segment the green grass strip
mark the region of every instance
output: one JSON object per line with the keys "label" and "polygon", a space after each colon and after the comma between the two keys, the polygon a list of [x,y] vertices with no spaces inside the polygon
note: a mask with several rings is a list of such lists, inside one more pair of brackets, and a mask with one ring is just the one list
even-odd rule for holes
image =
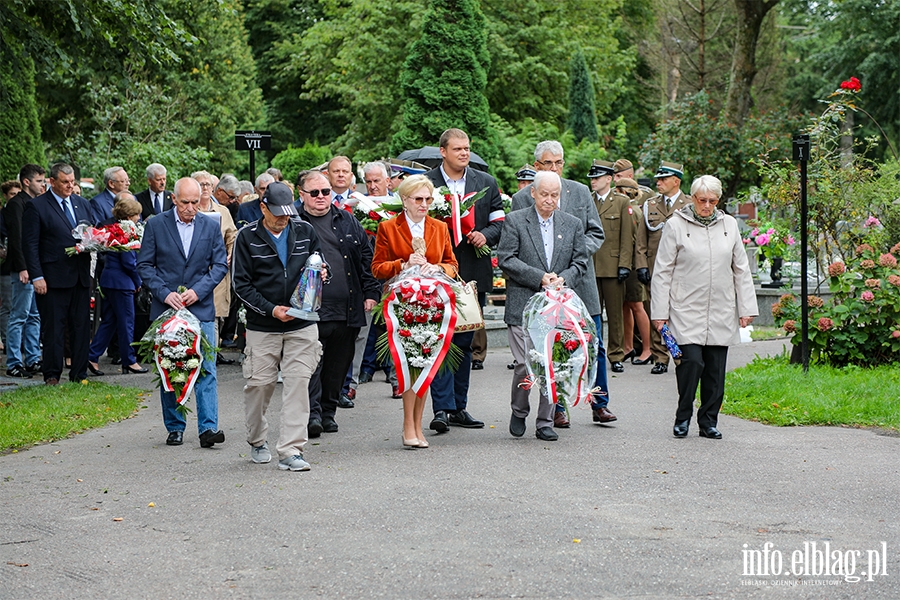
{"label": "green grass strip", "polygon": [[42,442],[48,442],[60,439],[130,417],[149,393],[144,390],[99,383],[66,383],[57,386],[35,385],[25,386],[0,394],[0,452],[7,452]]}
{"label": "green grass strip", "polygon": [[776,426],[811,425],[842,425],[893,428],[900,428],[900,366],[891,364],[870,368],[850,367],[838,368],[821,365],[810,365],[808,373],[804,374],[801,366],[789,364],[787,354],[775,357],[757,358],[746,366],[727,373],[723,413]]}

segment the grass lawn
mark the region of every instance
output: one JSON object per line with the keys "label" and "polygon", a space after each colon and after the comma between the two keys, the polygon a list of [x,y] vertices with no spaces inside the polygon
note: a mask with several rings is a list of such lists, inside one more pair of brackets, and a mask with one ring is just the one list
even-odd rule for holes
{"label": "grass lawn", "polygon": [[787,354],[776,357],[757,358],[748,365],[727,374],[722,412],[743,418],[778,426],[801,425],[844,425],[900,429],[900,365],[888,365],[867,369],[851,366],[843,369],[811,364],[807,374],[803,373],[802,366],[789,364]]}
{"label": "grass lawn", "polygon": [[67,383],[56,386],[36,385],[26,386],[0,394],[0,452],[13,451],[36,443],[56,440],[127,418],[134,414],[148,392],[137,388],[127,388],[101,383]]}

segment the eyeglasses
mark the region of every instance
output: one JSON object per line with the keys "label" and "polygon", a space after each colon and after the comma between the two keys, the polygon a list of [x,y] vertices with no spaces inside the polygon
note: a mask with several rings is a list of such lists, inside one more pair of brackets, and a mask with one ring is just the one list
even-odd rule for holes
{"label": "eyeglasses", "polygon": [[224,190],[222,190],[223,192],[229,200],[233,202],[237,200],[238,198],[234,195]]}
{"label": "eyeglasses", "polygon": [[408,197],[407,199],[417,205],[427,204],[431,204],[434,200],[433,196],[423,196],[419,197]]}
{"label": "eyeglasses", "polygon": [[699,198],[695,198],[695,201],[701,204],[714,205],[718,204],[718,198],[709,199]]}
{"label": "eyeglasses", "polygon": [[123,180],[112,180],[113,182],[123,184],[130,184],[130,179],[127,179]]}
{"label": "eyeglasses", "polygon": [[537,161],[537,163],[543,166],[547,167],[551,167],[562,168],[566,162],[564,160],[548,161]]}
{"label": "eyeglasses", "polygon": [[212,187],[212,183],[210,182],[200,182],[199,184],[201,188],[203,188]]}
{"label": "eyeglasses", "polygon": [[326,197],[330,195],[332,191],[330,188],[325,188],[321,189],[316,189],[303,192],[307,194],[312,198],[315,198],[319,196],[320,192],[323,197]]}

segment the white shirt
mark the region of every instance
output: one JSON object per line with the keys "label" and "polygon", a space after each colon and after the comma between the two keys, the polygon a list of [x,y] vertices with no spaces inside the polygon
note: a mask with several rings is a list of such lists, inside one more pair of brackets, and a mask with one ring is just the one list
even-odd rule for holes
{"label": "white shirt", "polygon": [[466,177],[467,167],[460,179],[451,179],[441,165],[440,170],[443,178],[450,192],[456,194],[461,197],[465,194]]}
{"label": "white shirt", "polygon": [[551,264],[554,247],[554,240],[553,235],[554,231],[553,224],[553,214],[551,214],[545,221],[540,215],[535,208],[538,217],[544,249],[546,262],[548,270],[551,268]]}
{"label": "white shirt", "polygon": [[424,233],[425,219],[418,223],[414,223],[407,214],[407,223],[410,229],[413,238],[418,237],[424,239]]}

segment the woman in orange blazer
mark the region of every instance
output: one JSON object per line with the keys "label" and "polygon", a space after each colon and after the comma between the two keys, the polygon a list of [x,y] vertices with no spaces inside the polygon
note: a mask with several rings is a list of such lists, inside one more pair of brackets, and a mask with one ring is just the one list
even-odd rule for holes
{"label": "woman in orange blazer", "polygon": [[[444,222],[427,216],[434,188],[432,182],[423,175],[415,175],[404,180],[397,190],[403,204],[403,210],[398,216],[379,225],[372,265],[373,276],[382,280],[392,278],[410,266],[419,265],[424,276],[443,270],[450,278],[455,278],[458,270],[458,264],[453,252],[448,227]],[[403,394],[404,417],[403,436],[403,445],[412,448],[428,448],[428,443],[425,439],[421,424],[425,403],[425,397],[419,397],[411,390],[405,390]],[[413,252],[412,237],[423,237],[426,244],[425,256]]]}

